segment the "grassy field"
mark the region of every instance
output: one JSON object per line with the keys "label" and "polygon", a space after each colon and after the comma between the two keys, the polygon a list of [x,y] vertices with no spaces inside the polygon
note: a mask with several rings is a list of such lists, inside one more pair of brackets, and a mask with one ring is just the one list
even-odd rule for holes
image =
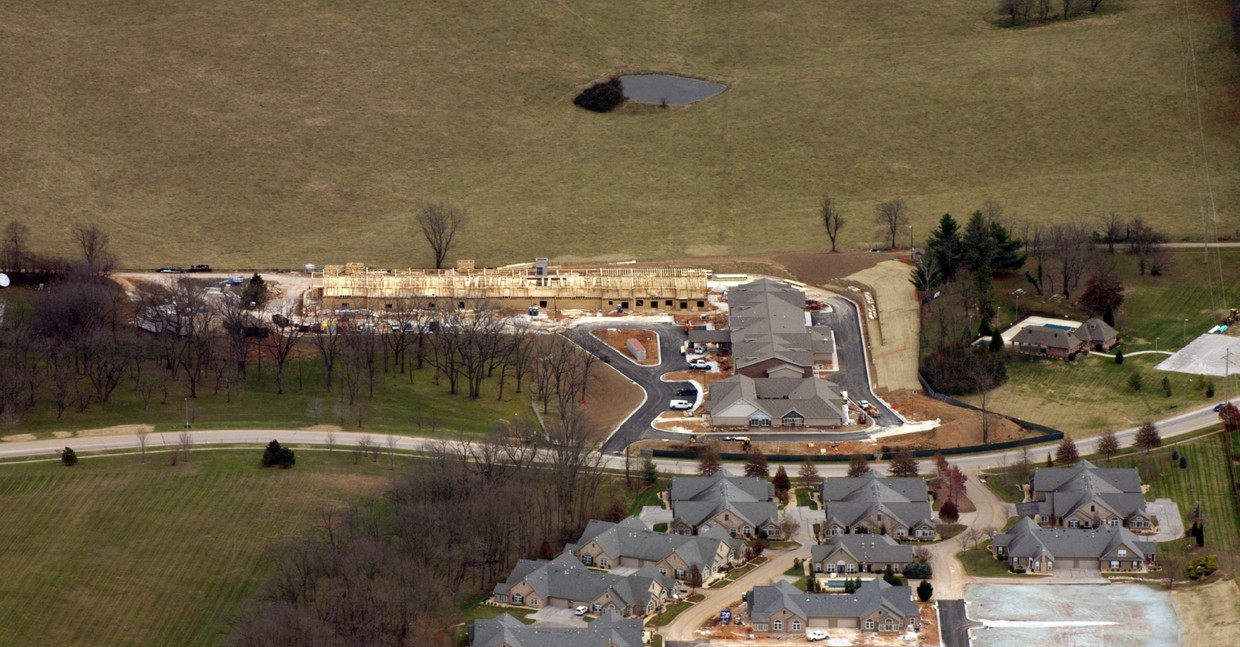
{"label": "grassy field", "polygon": [[[1182,568],[1184,557],[1199,554],[1218,554],[1220,570],[1236,574],[1240,568],[1240,514],[1231,493],[1232,473],[1221,445],[1224,441],[1222,435],[1212,435],[1146,455],[1132,455],[1116,459],[1112,465],[1119,467],[1138,467],[1143,482],[1150,485],[1146,500],[1167,497],[1177,502],[1186,527],[1190,524],[1189,517],[1198,502],[1206,516],[1205,548],[1199,549],[1182,541],[1159,544],[1160,562],[1169,557],[1164,563]],[[1173,450],[1187,459],[1187,469],[1183,469],[1169,458]]]}
{"label": "grassy field", "polygon": [[[482,6],[378,0],[361,5],[170,1],[165,3],[11,3],[0,9],[0,109],[0,210],[34,226],[35,247],[65,250],[72,221],[94,221],[112,233],[126,267],[207,261],[221,267],[275,267],[356,260],[392,265],[426,264],[431,256],[409,226],[411,206],[420,198],[447,199],[469,207],[475,220],[462,236],[459,256],[490,264],[547,255],[553,258],[712,255],[825,246],[814,211],[822,191],[835,193],[850,219],[842,238],[846,248],[866,247],[880,239],[870,219],[876,202],[900,196],[908,200],[917,237],[944,211],[963,215],[989,198],[1016,214],[1049,222],[1116,212],[1146,217],[1178,235],[1198,234],[1203,182],[1184,61],[1185,17],[1178,3],[1130,0],[1108,4],[1107,14],[1029,29],[996,28],[993,0],[949,0],[909,11],[906,2],[788,1],[727,4],[674,1],[511,3]],[[1215,0],[1188,1],[1200,79],[1207,149],[1215,187],[1235,186],[1240,139],[1229,102],[1238,77],[1225,12]],[[728,82],[730,91],[698,106],[666,110],[639,108],[601,116],[575,108],[570,100],[585,84],[620,70],[681,72]],[[1219,195],[1220,231],[1236,232],[1235,205]],[[692,240],[653,232],[693,231]]]}
{"label": "grassy field", "polygon": [[169,467],[166,454],[152,454],[144,465],[134,456],[87,458],[70,470],[52,462],[0,466],[0,573],[0,644],[149,645],[209,645],[218,643],[227,630],[228,617],[268,573],[273,546],[312,527],[321,511],[382,489],[393,472],[387,462],[353,464],[346,453],[298,452],[298,465],[289,471],[258,468],[260,449],[242,451],[197,451],[189,464]]}
{"label": "grassy field", "polygon": [[[1111,359],[1089,356],[1074,363],[1017,355],[1008,363],[1009,382],[991,393],[989,405],[996,411],[1055,427],[1079,436],[1097,435],[1105,430],[1132,427],[1147,419],[1165,417],[1182,408],[1206,405],[1202,376],[1156,371],[1152,368],[1166,357],[1160,354],[1130,356],[1132,352],[1156,349],[1174,351],[1218,322],[1224,307],[1240,306],[1240,283],[1233,274],[1224,274],[1226,290],[1220,294],[1217,263],[1207,266],[1202,261],[1202,250],[1175,250],[1169,272],[1161,277],[1138,276],[1135,259],[1123,253],[1115,256],[1118,271],[1126,287],[1126,300],[1116,319],[1126,357],[1123,365],[1116,365]],[[1037,299],[1023,277],[1013,276],[995,284],[1000,309],[999,324],[1005,328],[1012,323],[1016,304],[1011,292],[1020,286],[1027,290],[1021,301],[1021,312],[1083,320],[1086,315],[1064,304]],[[1221,261],[1224,273],[1240,266],[1240,249],[1222,249],[1215,260]],[[1129,375],[1135,372],[1142,376],[1142,391],[1132,391],[1128,384]],[[1215,402],[1224,397],[1223,378],[1205,378],[1215,383]],[[1165,396],[1160,383],[1165,375],[1171,382],[1172,396]],[[1240,376],[1231,376],[1231,393],[1240,392]],[[965,398],[978,405],[979,397]]]}

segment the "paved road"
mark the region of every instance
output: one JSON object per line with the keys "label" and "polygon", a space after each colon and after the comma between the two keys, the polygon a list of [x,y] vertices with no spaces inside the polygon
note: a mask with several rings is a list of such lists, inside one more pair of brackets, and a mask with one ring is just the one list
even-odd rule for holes
{"label": "paved road", "polygon": [[961,599],[939,599],[938,608],[941,642],[942,647],[968,647],[970,642],[968,631],[969,627],[979,625],[968,620],[966,613],[965,601]]}
{"label": "paved road", "polygon": [[882,413],[877,421],[880,425],[886,426],[903,424],[902,420],[873,393],[871,386],[873,382],[865,356],[864,341],[860,327],[858,306],[851,300],[839,296],[827,299],[833,310],[829,313],[824,312],[816,313],[819,318],[832,328],[835,338],[840,370],[830,374],[829,380],[839,385],[842,390],[846,390],[853,401],[865,399],[876,405]]}

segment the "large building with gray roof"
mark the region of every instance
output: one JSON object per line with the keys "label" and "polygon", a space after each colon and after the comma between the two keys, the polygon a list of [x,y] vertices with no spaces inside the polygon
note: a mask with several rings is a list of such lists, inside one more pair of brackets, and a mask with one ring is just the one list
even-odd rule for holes
{"label": "large building with gray roof", "polygon": [[1037,573],[1051,573],[1058,569],[1083,569],[1113,572],[1142,572],[1155,562],[1156,552],[1155,542],[1142,540],[1125,528],[1114,526],[1104,526],[1086,529],[1041,528],[1031,519],[1026,517],[1018,522],[1010,531],[994,536],[991,547],[992,554],[997,558],[1008,563],[1010,568]]}
{"label": "large building with gray roof", "polygon": [[747,597],[751,624],[754,634],[795,634],[811,628],[851,628],[869,631],[898,632],[919,620],[919,608],[912,598],[912,589],[907,586],[892,586],[879,578],[863,583],[854,593],[812,594],[800,590],[787,581],[779,581],[772,585],[754,587]]}
{"label": "large building with gray roof", "polygon": [[880,477],[873,469],[859,477],[834,477],[824,479],[821,491],[825,514],[824,534],[831,536],[854,533],[887,534],[897,539],[933,540],[937,535],[926,482],[919,478]]}
{"label": "large building with gray roof", "polygon": [[1040,468],[1035,471],[1030,484],[1030,500],[1017,505],[1017,513],[1032,518],[1040,525],[1050,527],[1077,528],[1091,528],[1101,526],[1121,526],[1139,533],[1152,533],[1153,528],[1137,470],[1133,468],[1100,468],[1085,459],[1070,467]]}
{"label": "large building with gray roof", "polygon": [[778,523],[778,505],[774,500],[774,489],[772,484],[764,479],[730,476],[721,470],[709,477],[674,477],[668,490],[673,512],[672,532],[677,534],[698,535],[712,529],[721,529],[730,536],[748,539],[762,536],[778,538],[782,536]]}
{"label": "large building with gray roof", "polygon": [[897,543],[890,536],[874,534],[846,534],[832,537],[828,543],[811,547],[811,560],[813,572],[831,575],[842,574],[882,572],[889,567],[896,572],[902,571],[904,567],[913,561],[913,550],[911,546]]}
{"label": "large building with gray roof", "polygon": [[732,358],[735,375],[711,385],[707,406],[714,426],[773,427],[836,427],[850,422],[842,394],[834,383],[814,377],[817,372],[835,369],[835,336],[829,327],[814,325],[805,310],[805,292],[782,283],[764,279],[734,287],[729,292],[729,316]]}
{"label": "large building with gray roof", "polygon": [[618,523],[595,520],[590,521],[578,542],[565,548],[580,559],[584,565],[600,569],[654,567],[660,574],[679,580],[687,580],[696,566],[704,581],[723,571],[724,567],[740,559],[743,542],[716,528],[694,535],[658,533],[651,530],[637,517],[630,517]]}
{"label": "large building with gray roof", "polygon": [[586,567],[571,553],[565,552],[553,560],[520,560],[506,581],[497,584],[493,592],[495,603],[536,608],[552,607],[573,608],[584,605],[596,614],[611,608],[627,617],[632,616],[643,617],[653,613],[676,592],[676,583],[651,567],[640,568],[628,575],[597,572]]}
{"label": "large building with gray roof", "polygon": [[480,619],[471,624],[469,634],[471,647],[643,647],[644,628],[642,621],[636,618],[625,618],[609,610],[592,622],[580,627],[551,627],[526,624],[506,613],[491,619]]}

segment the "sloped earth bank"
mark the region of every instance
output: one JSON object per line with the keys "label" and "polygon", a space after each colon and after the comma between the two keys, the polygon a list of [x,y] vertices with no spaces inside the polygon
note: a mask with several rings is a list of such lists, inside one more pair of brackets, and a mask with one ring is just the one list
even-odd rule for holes
{"label": "sloped earth bank", "polygon": [[1182,645],[1219,645],[1234,644],[1240,635],[1240,589],[1235,580],[1222,580],[1203,586],[1190,585],[1177,587],[1171,594],[1171,598],[1182,625]]}
{"label": "sloped earth bank", "polygon": [[[1033,644],[1056,645],[1106,645],[1110,647],[1174,647],[1180,645],[1180,624],[1167,591],[1137,584],[1091,585],[1043,585],[969,584],[965,590],[968,618],[983,625],[970,630],[971,647],[1025,647]],[[1224,641],[1186,644],[1232,644]]]}

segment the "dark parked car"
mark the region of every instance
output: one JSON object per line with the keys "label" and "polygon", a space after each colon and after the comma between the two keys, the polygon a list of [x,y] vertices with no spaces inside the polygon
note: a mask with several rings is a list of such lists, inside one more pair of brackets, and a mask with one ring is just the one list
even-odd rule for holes
{"label": "dark parked car", "polygon": [[196,264],[191,266],[185,271],[190,272],[211,272],[213,268],[206,264]]}
{"label": "dark parked car", "polygon": [[698,391],[695,387],[690,386],[682,388],[677,391],[677,396],[696,396]]}

